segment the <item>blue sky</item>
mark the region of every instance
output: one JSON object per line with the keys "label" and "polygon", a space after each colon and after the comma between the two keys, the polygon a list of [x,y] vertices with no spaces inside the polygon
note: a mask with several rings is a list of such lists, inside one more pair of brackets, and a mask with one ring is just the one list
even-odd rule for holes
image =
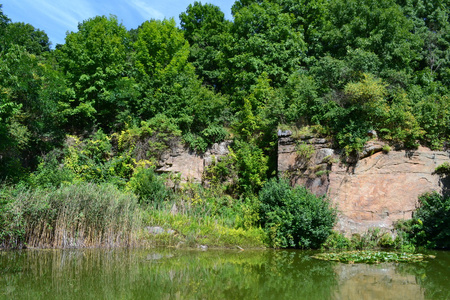
{"label": "blue sky", "polygon": [[[7,0],[1,2],[3,5],[2,9],[4,14],[10,18],[13,22],[22,22],[29,23],[35,27],[46,32],[53,46],[59,43],[64,43],[64,39],[67,31],[77,31],[77,25],[84,20],[100,15],[116,15],[127,29],[136,28],[146,20],[153,19],[174,18],[179,25],[179,14],[185,11],[189,4],[193,4],[195,0],[98,0],[94,1],[84,0]],[[231,20],[231,7],[236,0],[209,0],[200,2],[205,3],[210,3],[219,6],[225,14],[226,18]]]}

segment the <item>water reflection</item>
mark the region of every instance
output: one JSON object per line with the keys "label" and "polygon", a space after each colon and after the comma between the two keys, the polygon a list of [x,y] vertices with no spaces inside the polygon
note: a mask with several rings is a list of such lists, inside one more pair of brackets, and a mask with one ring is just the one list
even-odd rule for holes
{"label": "water reflection", "polygon": [[334,294],[334,299],[403,299],[424,299],[424,293],[422,288],[417,282],[415,275],[398,271],[398,265],[390,264],[371,265],[361,264],[336,264],[335,269],[339,283],[339,287]]}
{"label": "water reflection", "polygon": [[0,252],[0,298],[7,299],[142,299],[342,299],[450,299],[448,283],[450,264],[448,253],[439,253],[435,261],[426,264],[402,265],[398,264],[372,265],[351,265],[315,260],[310,257],[311,252],[301,251],[181,251],[168,249],[132,250],[109,250],[92,249],[88,250],[51,250]]}

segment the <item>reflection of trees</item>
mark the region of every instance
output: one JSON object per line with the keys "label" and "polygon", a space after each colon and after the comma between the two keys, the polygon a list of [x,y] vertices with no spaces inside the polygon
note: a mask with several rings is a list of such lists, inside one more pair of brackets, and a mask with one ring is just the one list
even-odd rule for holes
{"label": "reflection of trees", "polygon": [[436,259],[431,260],[425,265],[423,267],[424,272],[417,277],[420,284],[425,291],[425,295],[426,299],[431,299],[435,300],[444,299],[450,299],[450,252],[444,251],[433,253],[436,255]]}
{"label": "reflection of trees", "polygon": [[[389,299],[389,293],[395,293],[394,299],[406,289],[415,294],[415,299],[424,294],[426,299],[450,299],[450,289],[447,284],[450,280],[450,252],[437,252],[437,258],[426,263],[412,264],[366,265],[348,265],[311,259],[311,252],[303,251],[230,251],[182,251],[167,249],[145,249],[139,250],[113,249],[89,249],[87,250],[51,250],[0,252],[0,299],[42,298],[59,299],[206,299],[328,299],[339,297],[343,299],[358,292],[365,294],[382,295]],[[367,283],[371,288],[360,287]]]}
{"label": "reflection of trees", "polygon": [[85,298],[156,299],[240,299],[327,299],[336,284],[335,275],[332,269],[332,263],[312,260],[307,252],[293,251],[209,251],[205,252],[193,251],[149,250],[93,250],[24,251],[0,255],[0,267],[3,271],[0,275],[0,298],[28,298],[32,297],[47,298],[81,299]]}
{"label": "reflection of trees", "polygon": [[255,274],[260,274],[259,289],[259,299],[326,299],[330,298],[331,292],[336,286],[336,282],[335,275],[332,268],[332,263],[314,260],[310,257],[310,253],[302,251],[272,251],[267,254],[265,263],[252,268]]}

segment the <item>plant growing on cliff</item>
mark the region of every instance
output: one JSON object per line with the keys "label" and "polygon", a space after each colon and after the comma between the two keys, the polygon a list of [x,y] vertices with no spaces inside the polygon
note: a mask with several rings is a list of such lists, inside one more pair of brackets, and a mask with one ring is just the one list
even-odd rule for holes
{"label": "plant growing on cliff", "polygon": [[391,147],[390,146],[386,144],[386,146],[385,144],[382,148],[383,153],[387,154],[388,153],[391,151]]}
{"label": "plant growing on cliff", "polygon": [[273,178],[266,183],[259,194],[261,225],[268,235],[271,246],[285,248],[319,248],[331,233],[336,220],[336,210],[326,198],[316,196],[310,192],[304,187],[298,186],[292,189],[286,180]]}
{"label": "plant growing on cliff", "polygon": [[446,176],[450,174],[450,164],[447,162],[443,162],[445,163],[441,164],[435,168],[434,174],[437,174],[441,176]]}
{"label": "plant growing on cliff", "polygon": [[442,196],[436,192],[431,193],[427,193],[418,198],[420,206],[417,210],[414,216],[414,219],[423,224],[423,229],[414,233],[420,235],[424,238],[417,240],[420,244],[429,248],[441,248],[450,249],[450,198]]}
{"label": "plant growing on cliff", "polygon": [[312,157],[315,151],[315,149],[313,145],[308,144],[304,142],[298,142],[295,148],[297,154],[302,160],[307,161]]}

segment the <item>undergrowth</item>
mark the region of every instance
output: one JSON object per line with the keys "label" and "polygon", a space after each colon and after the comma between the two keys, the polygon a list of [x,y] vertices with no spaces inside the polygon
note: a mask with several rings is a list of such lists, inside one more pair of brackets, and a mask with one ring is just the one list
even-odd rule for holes
{"label": "undergrowth", "polygon": [[223,219],[206,216],[197,216],[182,214],[174,214],[168,210],[158,209],[160,210],[149,210],[146,215],[144,222],[150,225],[156,225],[176,231],[172,234],[164,234],[147,236],[154,245],[163,246],[188,247],[196,247],[200,245],[206,245],[210,247],[243,248],[261,248],[265,247],[265,236],[262,229],[255,227],[247,229],[229,227]]}

